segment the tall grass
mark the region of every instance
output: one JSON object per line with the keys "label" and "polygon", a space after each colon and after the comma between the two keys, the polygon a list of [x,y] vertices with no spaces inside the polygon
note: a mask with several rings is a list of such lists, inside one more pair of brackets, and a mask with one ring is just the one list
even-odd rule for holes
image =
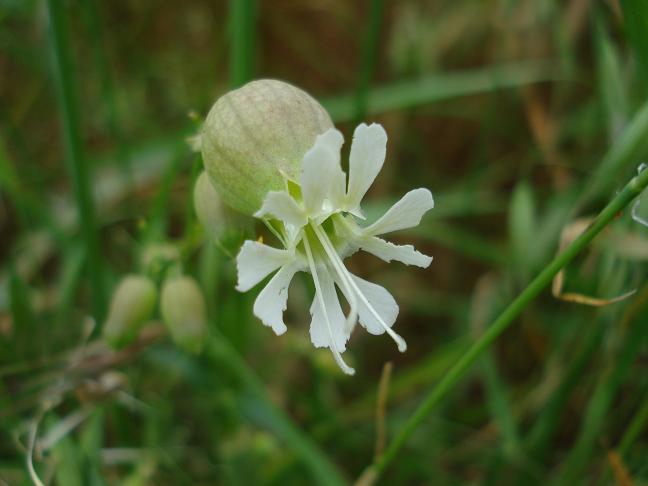
{"label": "tall grass", "polygon": [[[515,320],[520,314],[552,281],[559,271],[563,268],[591,243],[594,238],[622,211],[639,196],[648,185],[648,171],[643,171],[629,182],[616,198],[608,204],[589,227],[534,278],[524,290],[502,313],[485,332],[462,356],[425,398],[374,466],[366,473],[368,477],[381,474],[394,459],[406,441],[446,395],[453,389],[474,363]],[[565,467],[565,480],[568,484],[575,479],[574,475],[580,471],[588,449],[593,442],[590,436],[596,429],[592,421],[601,419],[601,415],[586,421],[581,438],[573,450]],[[634,350],[638,350],[645,330],[642,326],[636,326],[628,337],[628,344],[632,345]],[[602,389],[600,397],[594,397],[590,410],[598,414],[605,410],[605,405],[600,402],[611,396],[610,390]],[[616,372],[622,375],[635,356],[636,352],[621,353],[625,360],[617,367]]]}
{"label": "tall grass", "polygon": [[76,201],[81,232],[87,248],[87,271],[92,291],[93,315],[100,323],[104,317],[106,309],[106,298],[102,259],[91,184],[91,172],[84,157],[82,131],[77,96],[77,89],[74,78],[74,69],[70,56],[70,48],[68,38],[68,23],[65,10],[59,0],[49,0],[47,4],[48,10],[53,62],[53,71],[57,86],[57,97],[61,118],[61,126],[65,149],[64,157]]}
{"label": "tall grass", "polygon": [[[648,105],[645,98],[645,1],[623,0],[618,10],[611,4],[532,2],[331,2],[190,1],[160,5],[150,1],[105,3],[47,0],[47,31],[37,2],[9,2],[0,13],[0,65],[10,73],[0,87],[0,229],[0,482],[19,485],[29,481],[26,458],[42,481],[59,484],[347,484],[360,475],[359,484],[607,484],[628,476],[636,485],[647,479],[648,383],[645,364],[648,310],[646,230],[631,220],[627,208],[648,183],[648,171],[635,174],[648,152]],[[424,185],[433,190],[437,207],[405,237],[436,258],[428,271],[389,265],[356,255],[349,262],[354,272],[385,285],[401,304],[397,326],[411,347],[398,355],[384,338],[353,333],[346,356],[359,372],[352,380],[340,375],[326,350],[313,349],[308,334],[312,288],[295,281],[286,315],[289,331],[278,338],[252,316],[253,295],[237,293],[234,258],[244,238],[271,238],[249,220],[226,212],[222,242],[207,242],[191,210],[191,189],[202,163],[183,141],[200,127],[185,120],[189,110],[205,114],[216,95],[259,77],[284,78],[321,100],[348,141],[356,121],[380,121],[389,133],[387,162],[364,207],[369,222],[401,191]],[[143,271],[142,254],[159,243],[173,245],[181,255],[178,270],[199,280],[209,308],[209,332],[202,355],[190,355],[172,345],[154,319],[134,344],[115,353],[85,328],[88,313],[101,322],[109,277]],[[625,301],[596,309],[554,298],[546,288],[560,269],[569,293],[605,298],[638,289]],[[605,206],[593,224],[562,253],[555,255],[563,230]],[[389,389],[377,392],[384,362],[394,362]],[[387,448],[375,458],[376,440],[385,431]],[[52,64],[40,54],[47,42]],[[50,100],[50,72],[57,84]],[[65,148],[59,155],[58,128]]]}

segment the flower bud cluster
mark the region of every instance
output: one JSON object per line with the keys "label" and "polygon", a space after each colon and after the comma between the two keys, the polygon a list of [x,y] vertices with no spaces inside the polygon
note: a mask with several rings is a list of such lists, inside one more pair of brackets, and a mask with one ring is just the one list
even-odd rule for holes
{"label": "flower bud cluster", "polygon": [[[203,294],[197,282],[191,277],[180,274],[177,261],[171,263],[164,258],[168,257],[175,258],[176,252],[172,251],[171,246],[163,245],[145,251],[144,260],[148,262],[149,275],[153,271],[160,276],[161,285],[156,284],[156,280],[146,275],[129,274],[121,279],[113,294],[108,315],[103,327],[103,337],[113,348],[121,348],[130,344],[137,338],[142,328],[155,318],[159,300],[159,313],[174,343],[188,352],[199,353],[203,346],[207,333],[207,313]],[[163,267],[162,273],[156,273]]]}

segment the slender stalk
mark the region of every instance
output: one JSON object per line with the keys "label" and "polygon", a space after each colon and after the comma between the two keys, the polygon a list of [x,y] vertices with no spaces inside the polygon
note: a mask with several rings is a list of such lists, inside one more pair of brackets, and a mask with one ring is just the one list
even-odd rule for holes
{"label": "slender stalk", "polygon": [[355,102],[355,116],[357,122],[363,120],[366,114],[370,82],[375,68],[377,58],[380,35],[380,28],[385,4],[384,0],[372,0],[369,15],[369,21],[363,42],[362,49],[362,56],[360,62],[359,76]]}
{"label": "slender stalk", "polygon": [[363,476],[372,482],[383,473],[415,430],[421,424],[440,402],[458,383],[477,359],[515,320],[526,307],[549,285],[556,274],[571,261],[625,208],[648,186],[648,169],[631,179],[625,187],[603,210],[588,229],[547,265],[544,269],[502,313],[477,341],[470,346],[443,378],[431,391],[415,411],[391,443],[382,457],[369,468]]}
{"label": "slender stalk", "polygon": [[254,70],[255,20],[255,0],[230,0],[229,15],[230,43],[230,84],[233,88],[238,87],[244,84],[252,78]]}
{"label": "slender stalk", "polygon": [[61,0],[47,0],[50,25],[49,35],[54,60],[53,67],[57,85],[57,95],[61,118],[65,150],[65,160],[72,184],[79,215],[79,220],[84,241],[87,248],[87,268],[91,286],[93,315],[99,322],[104,318],[106,305],[100,247],[95,218],[95,210],[90,183],[91,179],[88,168],[84,159],[76,89],[73,74],[73,69],[67,33],[68,29]]}

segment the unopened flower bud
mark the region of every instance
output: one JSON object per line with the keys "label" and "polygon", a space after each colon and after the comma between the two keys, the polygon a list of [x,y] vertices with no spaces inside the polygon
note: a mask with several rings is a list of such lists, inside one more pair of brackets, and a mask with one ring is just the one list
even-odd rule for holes
{"label": "unopened flower bud", "polygon": [[194,187],[193,200],[196,213],[198,219],[208,236],[214,239],[218,239],[222,234],[225,227],[224,220],[223,209],[220,198],[209,177],[206,172],[202,172],[197,179]]}
{"label": "unopened flower bud", "polygon": [[206,307],[202,292],[195,280],[186,276],[168,278],[164,283],[161,294],[161,314],[174,342],[179,346],[190,352],[197,353],[202,349],[207,330]]}
{"label": "unopened flower bud", "polygon": [[297,181],[300,177],[302,157],[313,145],[317,136],[332,127],[331,119],[322,106],[307,93],[287,83],[274,80],[260,80],[251,82],[236,90],[230,92],[218,99],[210,111],[204,124],[201,139],[201,146],[205,168],[214,186],[226,204],[248,215],[254,214],[260,207],[269,190],[285,190],[285,178]]}
{"label": "unopened flower bud", "polygon": [[113,294],[107,319],[103,327],[103,336],[112,347],[122,347],[132,342],[137,336],[141,328],[152,315],[155,308],[157,293],[154,283],[148,277],[137,275],[128,275],[121,280]]}

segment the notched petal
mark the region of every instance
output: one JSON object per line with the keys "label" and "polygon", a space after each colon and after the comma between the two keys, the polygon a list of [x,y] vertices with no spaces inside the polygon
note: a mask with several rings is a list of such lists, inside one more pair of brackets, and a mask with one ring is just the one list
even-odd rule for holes
{"label": "notched petal", "polygon": [[418,188],[407,193],[397,202],[380,218],[376,222],[364,229],[363,233],[366,235],[371,235],[375,236],[417,226],[426,212],[434,207],[434,202],[432,194],[427,188]]}
{"label": "notched petal", "polygon": [[[392,327],[398,317],[399,308],[393,296],[383,287],[379,285],[365,280],[359,277],[352,275],[354,281],[369,303],[388,327]],[[384,328],[364,303],[359,300],[358,305],[359,323],[366,328],[369,333],[377,335],[385,332]]]}
{"label": "notched petal", "polygon": [[347,210],[356,211],[359,207],[362,199],[382,168],[385,158],[386,152],[387,134],[381,125],[377,124],[368,125],[360,124],[354,132],[349,161],[349,181],[347,195]]}
{"label": "notched petal", "polygon": [[[350,330],[347,330],[345,324],[346,320],[340,304],[333,280],[330,274],[326,269],[320,268],[318,272],[326,314],[328,317],[336,348],[338,352],[344,352],[346,348],[346,343],[350,336]],[[319,298],[319,294],[316,291],[310,310],[312,318],[310,328],[310,335],[312,343],[316,347],[326,347],[331,348],[331,339],[329,333],[325,315],[322,309]]]}
{"label": "notched petal", "polygon": [[314,144],[314,147],[319,146],[325,147],[329,149],[333,154],[337,154],[339,164],[339,154],[344,141],[342,133],[338,130],[334,128],[330,128],[320,135],[318,135]]}
{"label": "notched petal", "polygon": [[394,260],[401,262],[407,265],[414,265],[423,268],[427,268],[432,261],[432,257],[430,257],[417,251],[412,245],[397,245],[377,237],[364,237],[358,243],[359,247],[368,252],[387,262]]}
{"label": "notched petal", "polygon": [[286,250],[282,250],[274,248],[256,241],[246,240],[236,258],[238,278],[237,290],[244,292],[252,288],[271,273],[292,260],[294,257],[293,253]]}
{"label": "notched petal", "polygon": [[337,156],[328,148],[320,145],[316,145],[306,153],[303,159],[303,170],[301,180],[301,188],[303,201],[307,212],[311,216],[316,216],[321,212],[323,204],[326,199],[331,199],[331,195],[334,187],[339,188],[335,191],[339,193],[340,177],[341,170],[339,163],[339,153]]}
{"label": "notched petal", "polygon": [[253,215],[258,218],[263,218],[270,216],[298,227],[306,225],[307,219],[303,211],[292,197],[288,193],[281,191],[271,191],[267,193],[261,208]]}
{"label": "notched petal", "polygon": [[271,327],[276,334],[280,335],[286,332],[287,328],[283,320],[283,313],[287,307],[288,290],[291,282],[296,272],[302,269],[301,265],[296,261],[281,268],[268,283],[265,288],[261,291],[254,303],[253,312],[265,325]]}
{"label": "notched petal", "polygon": [[[383,287],[379,285],[368,281],[349,273],[350,276],[368,302],[388,327],[392,327],[396,320],[398,315],[399,309],[398,305],[392,295]],[[358,307],[359,322],[370,334],[379,335],[384,333],[385,329],[369,308],[359,296],[356,300]],[[345,287],[336,276],[336,283],[343,293],[346,299],[351,300]]]}

